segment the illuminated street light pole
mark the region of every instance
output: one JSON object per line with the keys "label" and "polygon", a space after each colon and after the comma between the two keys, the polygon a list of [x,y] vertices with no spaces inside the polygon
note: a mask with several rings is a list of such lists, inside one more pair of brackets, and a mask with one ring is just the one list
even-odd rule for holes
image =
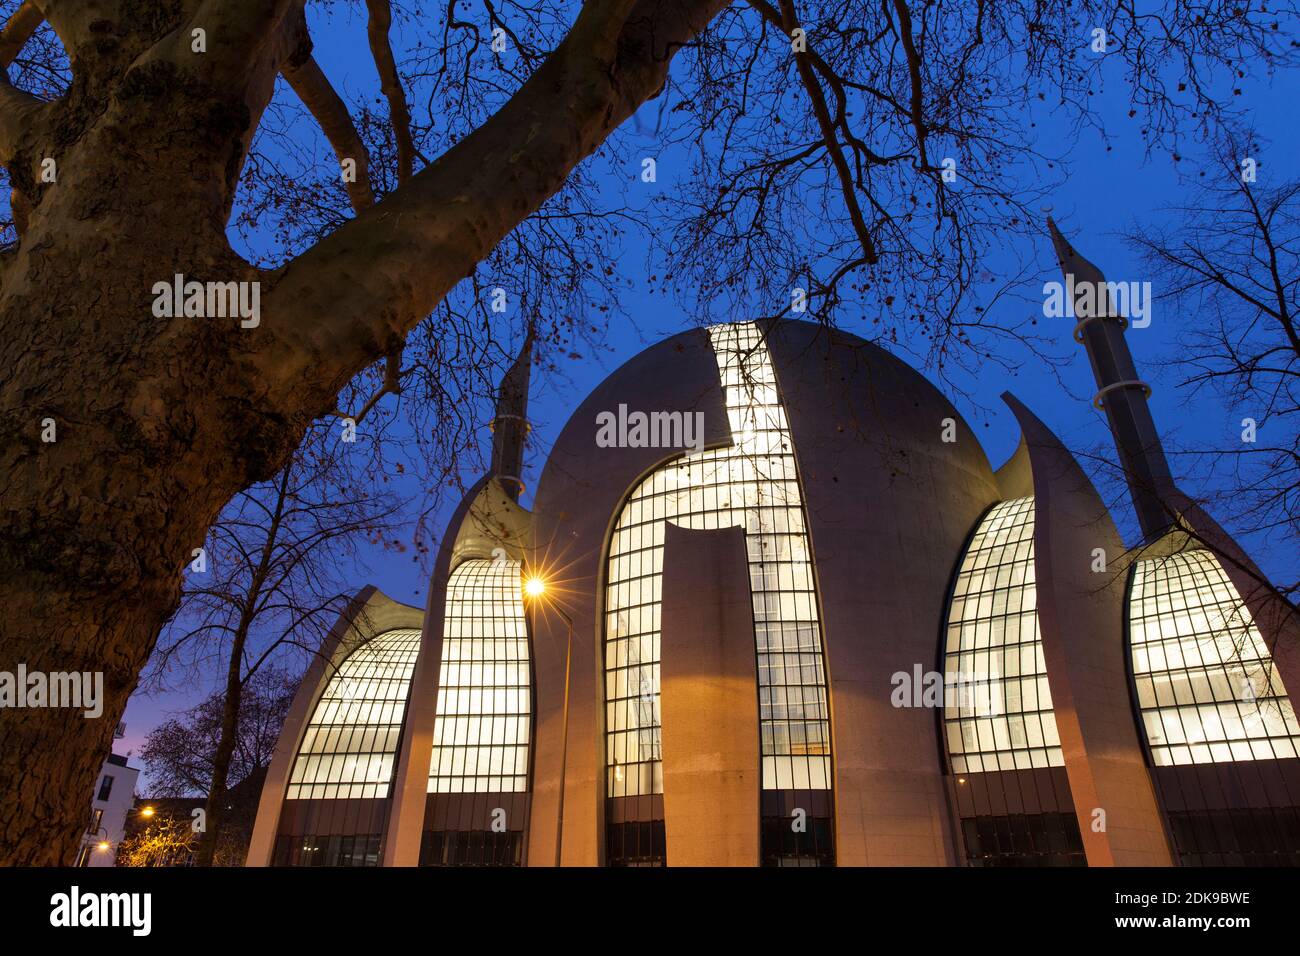
{"label": "illuminated street light pole", "polygon": [[86,863],[81,863],[82,857],[80,853],[77,860],[78,865],[88,865],[89,848],[92,844],[97,852],[106,853],[111,849],[112,845],[105,827],[100,826],[92,832],[87,831],[88,839],[84,839],[83,845],[87,848],[86,855]]}
{"label": "illuminated street light pole", "polygon": [[[573,623],[569,615],[557,605],[550,605],[564,621],[567,629],[563,711],[562,722],[562,742],[558,800],[557,805],[555,864],[557,868],[561,865],[561,857],[563,834],[563,817],[566,783],[571,661],[573,630]],[[546,583],[541,577],[533,576],[525,582],[524,591],[527,596],[534,599],[540,598],[546,594]]]}

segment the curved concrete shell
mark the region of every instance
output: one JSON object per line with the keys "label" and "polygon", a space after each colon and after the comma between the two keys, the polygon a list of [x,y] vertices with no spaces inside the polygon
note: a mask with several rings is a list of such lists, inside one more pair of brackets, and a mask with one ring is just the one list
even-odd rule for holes
{"label": "curved concrete shell", "polygon": [[[890,702],[891,677],[919,666],[930,668],[941,627],[947,582],[963,541],[980,512],[999,497],[993,474],[972,432],[947,400],[919,374],[874,345],[803,322],[786,321],[763,326],[793,442],[815,567],[830,697],[833,750],[835,854],[839,864],[942,864],[954,861],[933,713],[921,708],[894,708]],[[535,772],[536,796],[530,832],[530,862],[551,863],[559,831],[564,864],[594,865],[603,862],[605,771],[601,616],[611,524],[638,480],[682,449],[596,447],[596,414],[617,409],[704,413],[705,447],[725,447],[731,439],[716,357],[705,332],[687,332],[654,346],[611,375],[577,411],[556,443],[537,489],[534,564],[562,583],[564,608],[573,620],[566,766],[558,758],[564,748],[563,691],[567,628],[560,616],[540,610],[535,621],[538,697]],[[554,825],[561,779],[565,789],[563,826]]]}
{"label": "curved concrete shell", "polygon": [[[354,798],[296,799],[290,793],[292,773],[317,706],[334,677],[353,654],[371,642],[397,630],[419,632],[423,617],[419,609],[392,600],[372,585],[363,589],[340,617],[304,675],[282,729],[262,792],[247,859],[247,866],[271,865],[278,835],[337,836],[374,838],[374,856],[378,859],[390,816],[391,783],[384,780],[383,795]],[[402,724],[406,701],[403,696],[396,723]]]}
{"label": "curved concrete shell", "polygon": [[[385,854],[391,865],[412,866],[419,864],[424,832],[433,829],[433,801],[429,793],[430,764],[434,741],[447,612],[448,585],[456,568],[473,559],[522,561],[524,544],[529,528],[529,515],[515,501],[508,486],[493,477],[485,477],[472,487],[452,517],[435,560],[423,626],[422,650],[413,675],[409,713],[396,773],[393,818]],[[506,810],[507,832],[522,831],[528,811],[527,799],[511,799]]]}
{"label": "curved concrete shell", "polygon": [[597,445],[597,415],[624,407],[634,410],[703,415],[705,448],[730,444],[731,436],[712,350],[704,330],[677,335],[640,353],[606,379],[575,411],[552,448],[534,496],[533,547],[528,565],[550,580],[555,602],[571,622],[545,604],[534,609],[531,620],[534,635],[536,692],[534,744],[534,794],[529,833],[528,865],[599,865],[603,860],[605,768],[603,664],[603,628],[596,596],[603,593],[609,534],[621,503],[638,480],[664,461],[680,454],[682,449],[645,446],[601,447]]}
{"label": "curved concrete shell", "polygon": [[806,323],[782,322],[769,327],[769,342],[787,407],[806,492],[808,517],[823,615],[830,682],[836,782],[836,858],[841,865],[942,865],[955,862],[933,710],[892,706],[892,675],[931,669],[943,629],[946,592],[963,544],[981,513],[1000,497],[990,465],[976,437],[946,398],[918,372],[877,346]]}
{"label": "curved concrete shell", "polygon": [[1077,462],[1050,430],[1009,393],[1002,396],[1021,425],[1035,487],[1035,565],[1043,651],[1067,775],[1089,865],[1168,865],[1172,860],[1133,720],[1124,645],[1125,549],[1111,516]]}

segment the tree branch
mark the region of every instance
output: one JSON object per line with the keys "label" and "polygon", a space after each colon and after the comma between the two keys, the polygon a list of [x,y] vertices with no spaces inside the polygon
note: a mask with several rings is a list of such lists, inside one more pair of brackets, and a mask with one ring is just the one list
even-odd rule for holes
{"label": "tree branch", "polygon": [[910,83],[910,116],[917,140],[918,154],[921,170],[930,169],[926,153],[927,128],[924,117],[924,99],[921,72],[922,62],[915,45],[910,12],[904,0],[893,0],[893,6],[898,18],[898,31],[903,47],[907,63]]}
{"label": "tree branch", "polygon": [[376,206],[357,216],[288,264],[265,298],[265,334],[277,338],[250,358],[261,364],[266,381],[288,404],[301,404],[304,382],[318,390],[311,398],[316,414],[328,413],[339,390],[359,371],[395,347],[498,242],[560,188],[574,167],[595,150],[615,128],[662,88],[672,58],[727,4],[726,0],[603,0],[585,5],[566,38],[512,98],[494,116]]}
{"label": "tree branch", "polygon": [[341,164],[350,158],[356,165],[356,180],[344,183],[354,210],[358,212],[373,205],[374,200],[369,171],[368,153],[353,123],[347,106],[334,89],[313,57],[309,57],[297,66],[286,66],[282,72],[289,84],[318,122]]}
{"label": "tree branch", "polygon": [[[26,0],[9,19],[0,33],[0,162],[7,164],[14,159],[22,141],[46,106],[42,100],[13,86],[9,80],[7,69],[17,55],[44,20],[44,16],[33,0]],[[26,200],[22,198],[23,209],[14,208],[15,224],[21,234],[24,226],[20,219],[25,220]]]}
{"label": "tree branch", "polygon": [[355,423],[359,424],[374,406],[386,395],[390,394],[399,395],[401,391],[401,364],[403,357],[403,350],[400,346],[389,352],[386,358],[384,381],[380,389],[371,396],[357,414],[350,414],[335,408],[332,414],[336,417],[342,419],[350,419]]}
{"label": "tree branch", "polygon": [[[233,85],[239,89],[246,86],[253,66],[258,63],[288,17],[301,11],[305,0],[203,0],[190,18],[155,46],[149,54],[136,62],[136,68],[160,61],[186,66],[214,89]],[[194,29],[202,29],[206,37],[206,52],[200,55],[192,51]]]}
{"label": "tree branch", "polygon": [[0,68],[6,69],[12,62],[44,20],[44,16],[34,0],[24,0],[20,7],[14,12],[0,32]]}
{"label": "tree branch", "polygon": [[1278,245],[1274,239],[1271,222],[1271,216],[1264,216],[1253,192],[1246,183],[1242,183],[1239,187],[1247,199],[1258,235],[1268,253],[1268,265],[1271,288],[1277,303],[1276,311],[1265,309],[1281,324],[1293,351],[1300,358],[1300,335],[1290,312],[1285,283],[1279,271],[1278,256]]}
{"label": "tree branch", "polygon": [[414,147],[411,135],[411,117],[399,76],[389,37],[391,26],[391,9],[389,0],[365,0],[369,14],[367,30],[370,47],[379,74],[381,89],[388,102],[391,123],[394,131],[397,149],[399,183],[404,182],[410,178],[414,170]]}
{"label": "tree branch", "polygon": [[[841,149],[822,89],[814,71],[807,49],[794,52],[798,74],[811,102],[823,138],[824,144],[840,182],[841,189],[854,231],[862,247],[863,256],[869,265],[877,262],[877,253],[857,197],[852,173]],[[791,0],[780,0],[784,33],[789,37],[800,26]]]}

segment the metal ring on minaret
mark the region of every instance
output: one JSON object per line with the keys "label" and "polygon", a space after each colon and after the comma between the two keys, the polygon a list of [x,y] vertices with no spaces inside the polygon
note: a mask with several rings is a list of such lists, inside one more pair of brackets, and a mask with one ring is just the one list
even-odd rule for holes
{"label": "metal ring on minaret", "polygon": [[1139,380],[1125,380],[1106,385],[1095,394],[1093,401],[1094,407],[1100,410],[1104,410],[1102,403],[1103,397],[1113,391],[1125,388],[1136,387],[1142,389],[1146,398],[1151,397],[1152,389],[1148,384]]}
{"label": "metal ring on minaret", "polygon": [[511,420],[523,423],[526,430],[531,431],[531,425],[525,417],[519,415],[506,413],[502,413],[496,415],[488,424],[489,429],[495,433],[496,421],[505,420]]}
{"label": "metal ring on minaret", "polygon": [[1114,316],[1106,315],[1091,315],[1080,319],[1074,328],[1073,333],[1073,337],[1076,342],[1080,344],[1085,344],[1082,335],[1082,330],[1085,325],[1090,322],[1099,319],[1116,319],[1120,324],[1121,330],[1127,329],[1128,323],[1126,318],[1118,315]]}

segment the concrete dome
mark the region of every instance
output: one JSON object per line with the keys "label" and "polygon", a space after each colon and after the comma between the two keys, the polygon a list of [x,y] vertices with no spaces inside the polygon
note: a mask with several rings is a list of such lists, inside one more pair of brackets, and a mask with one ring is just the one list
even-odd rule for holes
{"label": "concrete dome", "polygon": [[[948,833],[931,822],[946,816],[934,713],[889,706],[890,675],[934,664],[951,574],[971,529],[984,509],[1000,498],[992,470],[973,432],[943,395],[920,374],[876,345],[807,322],[788,320],[761,325],[792,438],[813,554],[833,731],[836,855],[840,864],[928,861],[939,865],[952,858]],[[574,412],[548,457],[534,503],[534,562],[562,581],[574,633],[568,739],[584,743],[569,749],[565,779],[564,862],[578,864],[601,863],[606,753],[588,743],[602,741],[604,689],[599,682],[604,638],[602,617],[610,534],[625,499],[643,477],[683,453],[681,448],[599,446],[596,416],[620,410],[703,415],[704,444],[712,449],[732,443],[717,359],[706,329],[683,332],[648,348],[611,374]],[[559,786],[566,634],[564,624],[556,617],[538,620],[534,640],[538,689],[534,820],[554,820]],[[529,849],[547,859],[556,835],[534,826]]]}

